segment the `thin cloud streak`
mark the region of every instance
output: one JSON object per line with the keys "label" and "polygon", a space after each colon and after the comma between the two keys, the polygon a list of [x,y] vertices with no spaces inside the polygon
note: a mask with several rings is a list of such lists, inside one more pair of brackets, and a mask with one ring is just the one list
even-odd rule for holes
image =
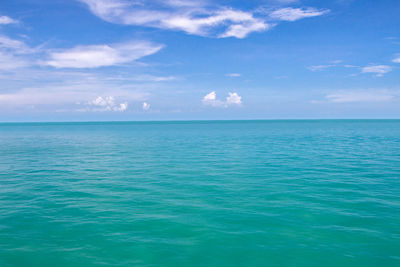
{"label": "thin cloud streak", "polygon": [[108,45],[99,45],[79,46],[66,50],[55,52],[51,52],[49,55],[49,59],[42,64],[58,68],[93,68],[118,65],[130,62],[155,53],[162,49],[163,45],[154,44],[147,42],[132,41],[132,42]]}
{"label": "thin cloud streak", "polygon": [[329,12],[329,10],[323,9],[321,10],[313,8],[296,8],[286,7],[288,8],[284,8],[276,10],[269,14],[269,16],[273,19],[284,21],[288,21],[292,22],[300,19],[314,17],[323,15]]}
{"label": "thin cloud streak", "polygon": [[359,91],[341,92],[330,94],[325,97],[329,102],[338,103],[344,103],[365,102],[386,102],[395,99],[396,95],[397,94],[386,91],[382,90],[380,91]]}
{"label": "thin cloud streak", "polygon": [[375,73],[377,77],[381,77],[385,74],[393,70],[392,69],[390,66],[384,65],[373,65],[371,66],[367,66],[362,68],[362,73]]}

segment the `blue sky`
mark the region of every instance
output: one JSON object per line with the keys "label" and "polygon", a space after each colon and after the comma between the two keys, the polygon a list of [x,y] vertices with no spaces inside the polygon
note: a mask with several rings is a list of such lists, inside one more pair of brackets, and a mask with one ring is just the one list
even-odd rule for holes
{"label": "blue sky", "polygon": [[343,0],[321,1],[291,0],[218,1],[158,0],[2,0],[0,4],[0,121],[74,121],[99,120],[245,119],[326,118],[400,118],[400,0]]}

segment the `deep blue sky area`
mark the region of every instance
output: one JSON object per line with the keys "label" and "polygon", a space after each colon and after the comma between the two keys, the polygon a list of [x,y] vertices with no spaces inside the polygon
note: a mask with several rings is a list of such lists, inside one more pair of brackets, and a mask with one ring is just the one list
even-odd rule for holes
{"label": "deep blue sky area", "polygon": [[62,121],[117,120],[265,119],[308,118],[312,119],[335,118],[400,118],[400,1],[394,0],[369,1],[363,0],[341,0],[323,1],[289,0],[222,1],[154,0],[2,0],[0,4],[0,121]]}

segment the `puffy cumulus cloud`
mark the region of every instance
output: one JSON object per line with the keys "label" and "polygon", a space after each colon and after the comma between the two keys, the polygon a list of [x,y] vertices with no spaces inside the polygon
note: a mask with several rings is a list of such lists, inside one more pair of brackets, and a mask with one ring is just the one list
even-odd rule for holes
{"label": "puffy cumulus cloud", "polygon": [[238,93],[233,93],[229,92],[229,96],[226,99],[226,104],[229,105],[241,105],[242,103],[242,97],[237,94]]}
{"label": "puffy cumulus cloud", "polygon": [[137,25],[172,30],[176,30],[183,31],[189,34],[204,36],[213,36],[221,38],[233,37],[238,38],[244,38],[253,32],[259,32],[268,30],[276,24],[270,23],[269,20],[283,20],[294,21],[302,18],[318,16],[325,14],[328,10],[319,10],[311,8],[302,9],[298,8],[287,8],[276,10],[270,13],[269,18],[256,16],[256,12],[246,11],[236,9],[229,7],[224,7],[213,5],[206,1],[167,0],[143,1],[111,0],[79,0],[87,5],[93,14],[108,22],[129,25]]}
{"label": "puffy cumulus cloud", "polygon": [[128,106],[128,104],[126,103],[121,103],[120,102],[119,107],[115,107],[114,110],[115,111],[123,111],[127,110]]}
{"label": "puffy cumulus cloud", "polygon": [[357,91],[341,92],[330,94],[325,97],[328,101],[336,103],[343,103],[364,102],[383,102],[392,100],[396,97],[396,93],[390,92],[383,90],[379,90],[381,91]]}
{"label": "puffy cumulus cloud", "polygon": [[98,79],[89,73],[87,77],[85,73],[52,72],[50,76],[48,71],[29,69],[23,72],[17,72],[19,75],[9,74],[3,77],[18,80],[23,79],[24,76],[33,77],[40,79],[40,83],[36,83],[32,80],[33,85],[29,87],[15,88],[7,88],[0,93],[0,113],[5,112],[19,112],[26,111],[28,107],[35,106],[34,112],[69,112],[120,111],[124,111],[130,109],[128,103],[141,103],[150,96],[145,90],[154,87],[143,84],[139,85],[128,84],[122,85],[117,82],[104,80],[102,74]]}
{"label": "puffy cumulus cloud", "polygon": [[149,106],[151,105],[146,102],[143,102],[142,107],[142,109],[146,111],[150,109],[151,106]]}
{"label": "puffy cumulus cloud", "polygon": [[393,69],[389,66],[385,65],[373,65],[371,66],[367,66],[362,68],[362,72],[365,73],[375,73],[377,77],[381,77],[385,74],[391,71]]}
{"label": "puffy cumulus cloud", "polygon": [[213,91],[203,97],[203,102],[208,102],[217,100],[216,99],[216,93],[217,92]]}
{"label": "puffy cumulus cloud", "polygon": [[203,97],[202,102],[205,105],[207,105],[215,107],[226,107],[224,108],[234,105],[241,105],[242,103],[242,97],[237,94],[238,93],[233,93],[229,92],[229,94],[225,101],[220,101],[222,100],[217,99],[216,93],[217,92],[213,91]]}
{"label": "puffy cumulus cloud", "polygon": [[269,14],[269,16],[273,19],[285,21],[294,21],[305,18],[320,16],[325,14],[329,12],[330,11],[325,9],[305,8],[297,8],[285,7],[287,8],[282,8],[274,11]]}
{"label": "puffy cumulus cloud", "polygon": [[19,23],[18,22],[18,21],[7,16],[0,16],[0,25],[15,24]]}
{"label": "puffy cumulus cloud", "polygon": [[112,96],[103,97],[99,96],[93,100],[88,102],[87,105],[88,106],[86,110],[89,111],[98,111],[102,112],[107,111],[119,111],[121,112],[127,110],[128,106],[128,103],[124,102],[125,103],[117,103],[115,102],[115,98]]}
{"label": "puffy cumulus cloud", "polygon": [[70,49],[49,53],[49,59],[42,64],[58,68],[93,68],[118,65],[124,63],[130,62],[155,53],[159,51],[164,46],[142,41],[134,41],[130,42],[108,45],[100,45],[78,46]]}
{"label": "puffy cumulus cloud", "polygon": [[207,94],[203,97],[202,102],[205,105],[207,105],[215,107],[222,107],[224,106],[224,102],[217,100],[216,95],[216,93],[217,92],[213,91]]}

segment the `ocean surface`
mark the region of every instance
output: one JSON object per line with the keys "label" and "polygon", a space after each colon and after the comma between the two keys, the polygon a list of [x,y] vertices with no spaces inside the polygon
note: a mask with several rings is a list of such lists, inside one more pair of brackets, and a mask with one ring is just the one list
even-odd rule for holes
{"label": "ocean surface", "polygon": [[400,266],[400,120],[278,120],[274,121],[209,121],[161,122],[59,123],[30,123],[0,124],[0,266],[269,266]]}

